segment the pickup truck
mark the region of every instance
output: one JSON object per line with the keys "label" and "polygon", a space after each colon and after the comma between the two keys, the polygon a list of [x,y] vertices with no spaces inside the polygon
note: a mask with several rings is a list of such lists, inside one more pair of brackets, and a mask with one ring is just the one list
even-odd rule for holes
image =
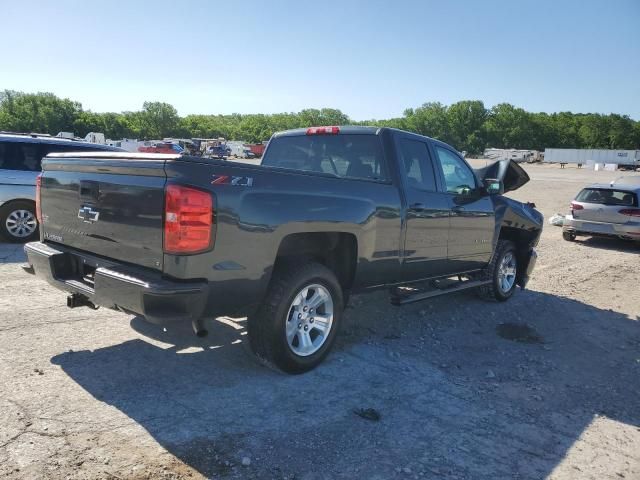
{"label": "pickup truck", "polygon": [[191,322],[197,335],[206,335],[206,320],[220,316],[246,316],[250,348],[262,361],[290,373],[301,373],[317,366],[329,352],[341,323],[350,294],[380,288],[389,289],[392,303],[399,305],[465,289],[477,289],[481,295],[501,302],[511,298],[518,285],[524,289],[534,266],[544,217],[531,205],[502,196],[530,180],[523,168],[508,160],[473,170],[455,149],[437,140],[390,128],[341,126],[299,129],[273,134],[259,165],[166,154],[96,153],[49,154],[44,160],[37,193],[37,214],[41,222],[40,241],[25,244],[28,263],[24,268],[68,293],[67,306],[104,306],[143,317],[152,323]]}

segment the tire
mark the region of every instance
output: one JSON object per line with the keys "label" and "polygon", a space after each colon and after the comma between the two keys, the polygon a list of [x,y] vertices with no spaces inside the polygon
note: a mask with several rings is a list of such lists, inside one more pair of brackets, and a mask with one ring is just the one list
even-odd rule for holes
{"label": "tire", "polygon": [[[489,299],[493,299],[502,302],[507,300],[513,296],[517,287],[516,282],[518,265],[515,246],[512,241],[504,240],[499,240],[497,245],[496,250],[490,263],[485,269],[481,278],[492,281],[488,285],[482,286],[479,290],[480,296]],[[510,281],[503,283],[503,271],[501,267],[506,269],[510,272],[507,276]],[[512,259],[513,262],[504,259]],[[508,265],[504,265],[506,260]]]}
{"label": "tire", "polygon": [[35,206],[32,202],[20,200],[11,202],[0,207],[0,236],[10,242],[16,243],[32,241],[38,238],[39,234],[35,211]]}
{"label": "tire", "polygon": [[568,231],[563,231],[562,234],[564,240],[569,241],[575,241],[576,237],[576,235],[574,232]]}
{"label": "tire", "polygon": [[[290,263],[276,269],[267,294],[259,311],[248,319],[248,333],[251,350],[265,364],[291,374],[297,374],[307,372],[320,364],[329,352],[335,341],[341,322],[344,307],[342,289],[334,273],[323,265],[313,262],[300,264]],[[318,312],[314,311],[310,304],[314,301],[324,299],[323,303],[318,305]]]}

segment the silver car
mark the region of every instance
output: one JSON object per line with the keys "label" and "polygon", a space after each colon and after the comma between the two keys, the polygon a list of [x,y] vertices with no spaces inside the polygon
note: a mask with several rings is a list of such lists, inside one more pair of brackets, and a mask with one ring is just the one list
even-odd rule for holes
{"label": "silver car", "polygon": [[573,241],[579,235],[606,236],[616,237],[628,240],[640,240],[640,176],[631,176],[629,177],[622,177],[608,184],[592,184],[581,190],[571,203],[571,213],[565,217],[563,225],[563,239]]}
{"label": "silver car", "polygon": [[7,240],[13,242],[23,242],[35,239],[38,234],[38,225],[35,210],[36,179],[41,170],[41,159],[49,153],[62,152],[107,150],[118,151],[123,150],[104,145],[34,134],[12,134],[0,132],[0,240]]}

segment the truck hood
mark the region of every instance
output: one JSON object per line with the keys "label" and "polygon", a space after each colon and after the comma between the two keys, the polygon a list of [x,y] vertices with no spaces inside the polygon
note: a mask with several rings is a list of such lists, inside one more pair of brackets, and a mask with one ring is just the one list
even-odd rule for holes
{"label": "truck hood", "polygon": [[511,160],[500,160],[482,168],[475,169],[476,174],[483,183],[485,179],[494,179],[501,180],[504,186],[504,191],[505,193],[519,188],[528,182],[530,178],[523,168],[521,167],[515,162]]}

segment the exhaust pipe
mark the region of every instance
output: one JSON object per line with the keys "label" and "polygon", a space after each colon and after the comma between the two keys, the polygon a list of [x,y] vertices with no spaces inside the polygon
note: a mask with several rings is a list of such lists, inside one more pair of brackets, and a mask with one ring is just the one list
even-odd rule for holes
{"label": "exhaust pipe", "polygon": [[67,296],[67,307],[70,308],[84,307],[82,306],[88,307],[96,311],[99,307],[92,302],[85,296],[77,293],[74,293]]}

